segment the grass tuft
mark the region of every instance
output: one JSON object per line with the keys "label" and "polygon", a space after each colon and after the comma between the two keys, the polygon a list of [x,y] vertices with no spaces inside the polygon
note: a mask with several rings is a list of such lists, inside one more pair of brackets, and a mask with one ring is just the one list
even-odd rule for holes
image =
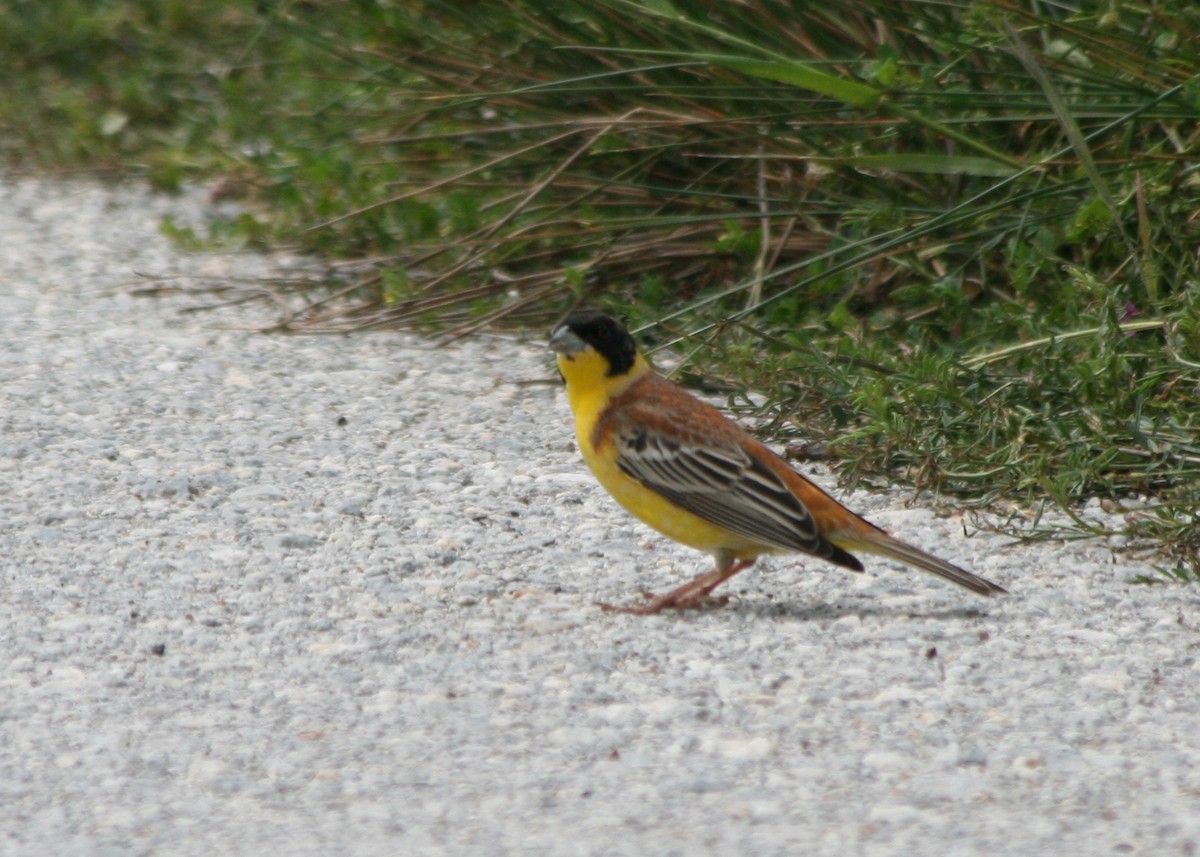
{"label": "grass tuft", "polygon": [[[1198,284],[1200,93],[1200,8],[1182,0],[1088,5],[853,1],[820,6],[775,0],[714,4],[680,0],[505,0],[481,5],[447,0],[140,4],[49,0],[0,10],[0,34],[11,47],[12,82],[0,99],[0,151],[9,162],[140,172],[166,189],[201,177],[251,210],[198,237],[167,224],[183,240],[291,247],[349,260],[335,284],[280,321],[284,329],[425,325],[459,336],[486,327],[539,328],[583,301],[610,307],[644,329],[653,346],[678,346],[689,359],[681,371],[765,392],[766,403],[731,402],[781,437],[806,437],[851,481],[900,480],[974,504],[1077,505],[1096,496],[1121,513],[1126,544],[1156,545],[1185,578],[1200,568],[1200,407],[1200,314]],[[1095,525],[1077,514],[1076,533],[1096,535]]]}

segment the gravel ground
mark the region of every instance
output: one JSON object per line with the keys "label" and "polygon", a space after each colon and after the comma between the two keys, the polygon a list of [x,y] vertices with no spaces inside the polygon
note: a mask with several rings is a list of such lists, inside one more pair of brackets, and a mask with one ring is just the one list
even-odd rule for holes
{"label": "gravel ground", "polygon": [[872,560],[867,575],[848,575],[818,562],[779,557],[733,580],[727,608],[650,618],[603,614],[592,602],[634,599],[639,588],[663,590],[704,569],[706,558],[656,537],[621,513],[587,475],[573,447],[567,405],[557,386],[522,383],[552,375],[542,344],[483,338],[441,349],[408,334],[280,338],[245,332],[254,310],[180,313],[201,297],[132,298],[125,289],[140,271],[186,276],[255,277],[283,262],[251,256],[185,256],[157,234],[161,216],[195,223],[207,215],[202,193],[167,199],[136,188],[20,180],[0,184],[0,806],[0,852],[6,855],[495,854],[578,855],[936,855],[1195,854],[1200,847],[1200,591],[1129,584],[1147,565],[1092,541],[1018,546],[886,495],[852,494],[845,500],[897,534],[1009,587],[1011,596],[984,601],[932,578]]}

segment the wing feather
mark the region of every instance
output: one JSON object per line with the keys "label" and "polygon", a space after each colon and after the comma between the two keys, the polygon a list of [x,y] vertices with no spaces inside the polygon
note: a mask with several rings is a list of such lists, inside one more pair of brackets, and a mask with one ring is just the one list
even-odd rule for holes
{"label": "wing feather", "polygon": [[685,510],[749,540],[782,549],[800,551],[826,556],[834,548],[819,536],[811,514],[777,474],[737,445],[708,446],[678,439],[644,427],[626,429],[618,434],[618,465],[623,472]]}

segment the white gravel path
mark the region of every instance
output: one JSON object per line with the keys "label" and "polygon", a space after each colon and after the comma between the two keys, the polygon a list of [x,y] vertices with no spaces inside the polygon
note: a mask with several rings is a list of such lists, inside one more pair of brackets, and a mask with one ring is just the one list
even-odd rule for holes
{"label": "white gravel path", "polygon": [[1146,566],[1091,542],[1016,546],[882,495],[852,494],[849,503],[902,536],[1009,587],[1010,597],[985,601],[926,576],[870,560],[864,576],[797,559],[777,559],[734,580],[726,609],[649,618],[602,614],[592,601],[632,599],[638,587],[662,590],[703,569],[706,558],[663,541],[623,515],[586,474],[573,447],[566,403],[557,387],[522,384],[552,374],[543,346],[483,338],[440,349],[410,334],[286,337],[239,332],[252,310],[181,314],[197,297],[133,298],[123,291],[137,272],[255,276],[275,263],[255,256],[185,256],[156,232],[164,213],[189,222],[205,216],[202,193],[169,200],[137,188],[9,180],[0,190],[0,855],[1022,855],[1192,855],[1200,848],[1200,590],[1128,584]]}

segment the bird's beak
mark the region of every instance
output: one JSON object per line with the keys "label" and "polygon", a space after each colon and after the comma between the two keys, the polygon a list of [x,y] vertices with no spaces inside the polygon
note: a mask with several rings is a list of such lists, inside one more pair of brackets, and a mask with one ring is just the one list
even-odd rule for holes
{"label": "bird's beak", "polygon": [[548,343],[549,350],[569,357],[585,349],[588,345],[569,328],[564,325],[554,331]]}

